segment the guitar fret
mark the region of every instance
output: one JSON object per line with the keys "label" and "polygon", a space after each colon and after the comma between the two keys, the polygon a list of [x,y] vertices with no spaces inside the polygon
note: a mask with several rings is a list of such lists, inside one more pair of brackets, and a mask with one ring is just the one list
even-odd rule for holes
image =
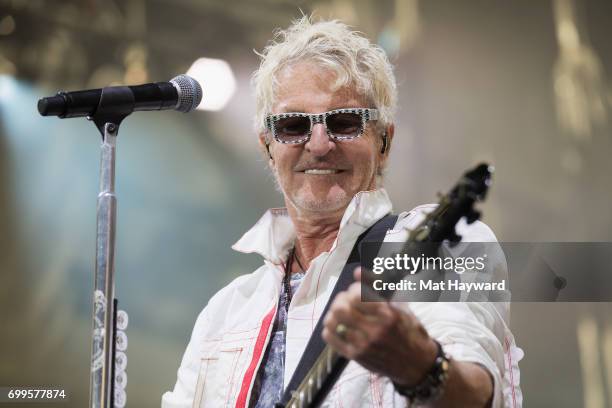
{"label": "guitar fret", "polygon": [[307,398],[309,405],[312,401],[312,390],[313,380],[314,379],[310,378],[308,380],[308,398]]}

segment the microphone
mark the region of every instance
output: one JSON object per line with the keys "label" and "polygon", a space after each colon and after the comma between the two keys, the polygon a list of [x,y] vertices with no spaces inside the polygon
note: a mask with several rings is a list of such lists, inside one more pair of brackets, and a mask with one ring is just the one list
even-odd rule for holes
{"label": "microphone", "polygon": [[[199,83],[191,77],[186,75],[180,75],[167,82],[161,82],[125,87],[109,87],[113,88],[128,88],[134,96],[134,111],[142,111],[174,109],[186,113],[196,108],[202,100],[202,89]],[[93,116],[98,108],[102,94],[102,89],[68,92],[61,91],[55,96],[41,98],[38,102],[38,111],[43,116],[57,116],[61,118],[67,118],[89,116]]]}

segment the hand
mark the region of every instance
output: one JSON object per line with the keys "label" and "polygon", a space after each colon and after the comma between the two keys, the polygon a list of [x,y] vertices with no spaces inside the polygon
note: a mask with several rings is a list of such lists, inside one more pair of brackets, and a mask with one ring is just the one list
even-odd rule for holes
{"label": "hand", "polygon": [[[368,370],[390,377],[395,382],[402,385],[414,386],[423,380],[433,365],[437,354],[437,345],[428,335],[425,329],[413,313],[402,310],[385,301],[375,302],[361,302],[361,268],[356,268],[354,272],[355,282],[351,284],[347,290],[337,295],[324,319],[323,338],[332,348],[345,357],[356,361]],[[338,330],[338,325],[342,325],[347,330]]]}

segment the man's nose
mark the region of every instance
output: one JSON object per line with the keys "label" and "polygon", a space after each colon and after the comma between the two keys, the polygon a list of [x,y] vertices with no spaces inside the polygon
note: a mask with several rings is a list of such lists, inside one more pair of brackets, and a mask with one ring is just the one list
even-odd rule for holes
{"label": "man's nose", "polygon": [[326,131],[325,126],[321,123],[317,123],[313,125],[312,132],[311,136],[309,140],[305,145],[305,149],[315,156],[324,156],[330,152],[331,150],[335,148],[335,143],[328,135]]}

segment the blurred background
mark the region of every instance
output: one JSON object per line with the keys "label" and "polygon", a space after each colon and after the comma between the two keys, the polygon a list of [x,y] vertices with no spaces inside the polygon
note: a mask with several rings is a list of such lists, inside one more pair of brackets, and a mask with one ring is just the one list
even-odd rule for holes
{"label": "blurred background", "polygon": [[[435,199],[435,192],[448,189],[465,169],[484,159],[496,165],[495,183],[484,207],[484,219],[502,241],[611,241],[612,107],[612,4],[609,0],[483,1],[423,0],[295,1],[271,0],[112,0],[0,0],[0,382],[0,386],[56,385],[69,391],[72,406],[87,406],[100,135],[85,119],[60,120],[37,115],[37,99],[64,90],[164,81],[188,70],[201,76],[207,107],[185,116],[177,112],[137,113],[123,123],[118,141],[117,173],[118,223],[116,258],[116,295],[129,316],[128,407],[159,407],[161,394],[174,386],[176,372],[196,317],[212,294],[237,276],[251,271],[261,263],[257,256],[234,253],[229,247],[270,207],[283,205],[257,146],[252,124],[255,104],[248,81],[259,60],[254,51],[263,49],[276,27],[285,27],[302,12],[344,20],[384,47],[396,67],[399,90],[399,109],[386,186],[398,212]],[[521,381],[526,407],[612,407],[612,308],[609,303],[524,303],[512,305],[512,329],[526,356],[521,362]]]}

